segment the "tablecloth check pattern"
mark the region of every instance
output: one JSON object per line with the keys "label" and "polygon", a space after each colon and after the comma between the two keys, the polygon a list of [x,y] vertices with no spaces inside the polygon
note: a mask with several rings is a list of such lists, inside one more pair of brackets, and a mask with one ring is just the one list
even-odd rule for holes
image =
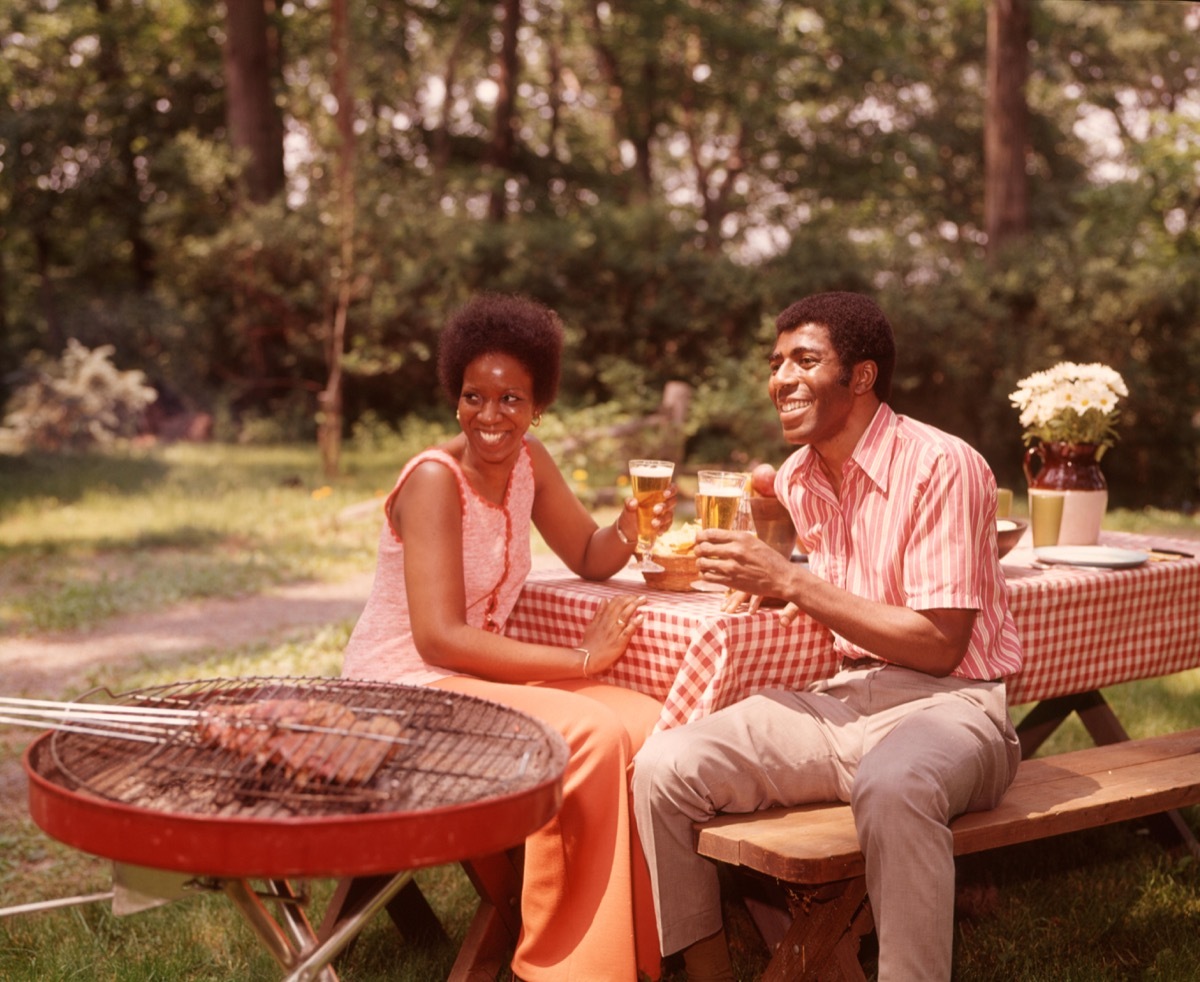
{"label": "tablecloth check pattern", "polygon": [[[680,725],[760,690],[777,686],[800,687],[833,674],[837,666],[828,629],[804,616],[788,630],[780,626],[775,612],[722,614],[720,594],[649,591],[637,571],[625,570],[606,582],[583,581],[564,569],[533,572],[505,628],[509,636],[536,643],[575,644],[602,599],[635,591],[650,598],[642,612],[645,619],[621,660],[603,678],[647,693],[665,703],[658,728]],[[1200,665],[1200,558],[1182,558],[1125,569],[1062,567],[1035,568],[1033,550],[1020,546],[1003,561],[1012,610],[1026,655],[1023,671],[1009,682],[1009,700],[1012,705],[1095,689],[1135,679],[1168,675]],[[1200,556],[1200,543],[1168,541],[1162,538],[1113,533],[1102,536],[1102,544],[1126,548],[1177,548]]]}
{"label": "tablecloth check pattern", "polygon": [[1008,685],[1010,703],[1015,705],[1067,694],[1094,690],[1123,682],[1177,673],[1200,665],[1200,557],[1200,543],[1168,541],[1160,537],[1105,532],[1100,544],[1129,549],[1173,548],[1192,553],[1193,557],[1150,562],[1130,569],[1098,569],[1058,566],[1043,570],[1026,568],[1016,564],[1035,560],[1032,550],[1020,548],[1006,557],[1010,605],[1025,652],[1024,668]]}
{"label": "tablecloth check pattern", "polygon": [[575,645],[602,600],[624,593],[642,593],[649,601],[641,610],[644,620],[622,657],[603,679],[642,691],[664,702],[659,728],[682,724],[767,687],[803,685],[833,673],[835,665],[830,632],[811,620],[791,631],[781,630],[774,614],[723,614],[720,594],[650,590],[636,571],[624,570],[606,582],[583,581],[564,569],[532,572],[506,626],[507,635],[527,642]]}

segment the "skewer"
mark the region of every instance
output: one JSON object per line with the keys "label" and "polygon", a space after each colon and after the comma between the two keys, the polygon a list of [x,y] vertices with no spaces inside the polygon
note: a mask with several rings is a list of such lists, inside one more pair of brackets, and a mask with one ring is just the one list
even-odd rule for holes
{"label": "skewer", "polygon": [[74,715],[101,715],[105,714],[122,715],[127,714],[160,717],[178,717],[182,719],[193,719],[202,713],[198,710],[191,710],[115,704],[68,702],[0,697],[0,706],[9,707],[13,710],[35,707],[61,711],[65,714]]}
{"label": "skewer", "polygon": [[166,728],[192,725],[199,714],[195,712],[158,710],[123,706],[109,706],[74,703],[58,703],[41,700],[24,700],[0,697],[0,713],[5,713],[0,722],[21,725],[51,725],[56,723],[115,727],[126,731],[161,732]]}
{"label": "skewer", "polygon": [[170,729],[194,724],[198,711],[112,704],[75,703],[0,697],[0,723],[38,728],[49,728],[79,734],[118,738],[150,743],[162,742]]}
{"label": "skewer", "polygon": [[145,735],[130,729],[113,728],[105,729],[101,728],[95,729],[80,725],[75,725],[62,722],[49,723],[45,720],[38,720],[32,717],[28,718],[7,717],[0,715],[0,724],[18,725],[44,729],[48,727],[57,731],[116,738],[140,742],[153,743],[163,742],[164,737],[161,731],[149,730],[149,733],[157,733],[157,735]]}
{"label": "skewer", "polygon": [[[201,717],[213,715],[207,711],[110,704],[75,703],[0,697],[0,724],[16,725],[152,743],[164,741],[171,730],[195,725]],[[392,735],[295,722],[271,723],[265,720],[243,720],[233,721],[235,727],[263,729],[271,725],[288,732],[346,736],[353,736],[358,739],[390,744],[412,744],[412,740]]]}

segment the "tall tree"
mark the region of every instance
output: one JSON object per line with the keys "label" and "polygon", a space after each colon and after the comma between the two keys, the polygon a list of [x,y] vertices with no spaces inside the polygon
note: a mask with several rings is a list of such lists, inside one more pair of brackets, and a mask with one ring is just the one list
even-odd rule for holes
{"label": "tall tree", "polygon": [[268,5],[273,6],[273,0],[225,0],[225,38],[223,51],[227,91],[227,119],[231,145],[247,157],[243,180],[250,200],[257,203],[269,201],[283,190],[285,178],[283,159],[283,131],[282,118],[275,99],[274,82],[278,74],[278,43],[268,15]]}
{"label": "tall tree", "polygon": [[354,274],[354,239],[356,206],[355,167],[354,101],[350,79],[350,39],[347,0],[331,0],[332,89],[336,104],[336,126],[338,137],[336,164],[337,219],[339,254],[335,276],[335,297],[327,346],[326,358],[328,370],[326,384],[319,397],[318,441],[324,472],[331,477],[339,472],[343,415],[343,365],[347,325],[352,297]]}
{"label": "tall tree", "polygon": [[988,259],[994,262],[1004,247],[1029,231],[1029,188],[1026,167],[1028,144],[1028,110],[1025,97],[1025,86],[1028,73],[1028,46],[1030,39],[1030,14],[1027,0],[989,0],[988,13],[987,85],[985,133],[985,225]]}
{"label": "tall tree", "polygon": [[506,180],[512,166],[516,139],[516,90],[519,68],[518,33],[521,17],[520,0],[502,0],[501,41],[496,73],[497,93],[489,159],[494,170],[493,183],[489,204],[489,216],[494,222],[503,220],[506,210]]}

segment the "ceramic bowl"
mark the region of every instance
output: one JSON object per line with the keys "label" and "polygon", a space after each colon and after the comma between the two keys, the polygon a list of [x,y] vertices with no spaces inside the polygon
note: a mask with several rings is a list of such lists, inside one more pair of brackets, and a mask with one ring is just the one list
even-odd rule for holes
{"label": "ceramic bowl", "polygon": [[1015,547],[1024,534],[1028,526],[1028,522],[1021,519],[1007,518],[997,520],[997,536],[999,557],[1003,557]]}

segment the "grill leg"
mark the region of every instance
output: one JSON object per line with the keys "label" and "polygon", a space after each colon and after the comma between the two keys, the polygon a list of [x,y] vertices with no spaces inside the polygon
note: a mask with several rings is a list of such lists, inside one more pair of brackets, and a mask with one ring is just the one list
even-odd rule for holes
{"label": "grill leg", "polygon": [[282,926],[290,938],[294,946],[303,946],[315,936],[302,908],[307,898],[297,894],[287,879],[270,879],[265,882],[266,895],[279,899],[279,912],[275,918]]}
{"label": "grill leg", "polygon": [[312,929],[296,901],[296,896],[288,882],[283,880],[268,880],[269,895],[283,901],[283,909],[280,915],[286,928],[272,915],[247,880],[239,879],[221,880],[221,888],[242,914],[277,963],[292,973],[287,977],[298,982],[338,982],[338,976],[328,964],[339,949],[330,945],[317,947]]}
{"label": "grill leg", "polygon": [[271,914],[247,881],[240,879],[221,880],[221,888],[242,914],[276,961],[285,968],[291,969],[297,962],[297,949],[292,940]]}

